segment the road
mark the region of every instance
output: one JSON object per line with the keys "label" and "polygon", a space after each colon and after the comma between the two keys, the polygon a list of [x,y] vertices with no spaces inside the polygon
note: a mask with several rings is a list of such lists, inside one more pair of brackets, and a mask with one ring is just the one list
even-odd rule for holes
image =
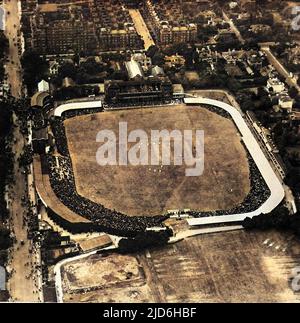
{"label": "road", "polygon": [[235,34],[239,41],[243,44],[245,44],[245,41],[242,36],[240,32],[237,27],[236,27],[234,23],[227,15],[223,10],[223,17],[226,22],[230,25],[231,29]]}
{"label": "road", "polygon": [[8,78],[8,83],[10,84],[12,96],[19,98],[22,94],[22,83],[21,68],[20,57],[18,47],[18,40],[21,47],[22,39],[18,37],[18,33],[20,30],[20,8],[19,1],[13,0],[5,0],[3,6],[6,13],[5,30],[5,34],[9,41],[9,48],[8,61],[6,65],[6,71]]}
{"label": "road", "polygon": [[145,46],[145,50],[148,50],[148,48],[155,44],[154,40],[153,40],[151,35],[145,22],[139,10],[135,9],[130,9],[129,12],[131,16],[138,34],[143,38]]}
{"label": "road", "polygon": [[[26,302],[37,302],[43,298],[39,292],[41,285],[41,276],[38,272],[37,267],[40,263],[40,250],[33,245],[32,241],[27,238],[27,227],[24,221],[24,216],[28,209],[22,204],[22,197],[26,195],[27,189],[27,184],[25,176],[19,168],[17,159],[23,151],[26,140],[22,134],[16,117],[14,114],[14,142],[12,146],[12,150],[14,154],[14,176],[15,182],[8,190],[10,218],[10,227],[15,237],[16,242],[10,251],[9,257],[8,270],[11,276],[7,284],[11,297],[11,301]],[[9,46],[8,61],[5,67],[12,96],[19,99],[22,95],[22,81],[20,57],[18,45],[21,49],[22,43],[22,39],[20,36],[20,5],[19,1],[5,0],[3,6],[6,13],[5,29],[5,33],[9,41]]]}
{"label": "road", "polygon": [[[9,191],[10,226],[13,231],[16,241],[16,242],[10,252],[9,265],[9,272],[11,272],[11,277],[8,282],[8,289],[13,301],[24,302],[37,302],[39,299],[37,281],[35,267],[38,262],[38,252],[35,251],[31,241],[27,239],[27,228],[23,221],[27,208],[22,205],[22,196],[24,196],[26,191],[26,183],[25,176],[19,168],[17,160],[21,153],[22,153],[25,141],[23,136],[20,132],[19,126],[14,127],[14,137],[17,142],[13,145],[14,161],[14,176],[15,182]],[[17,124],[16,117],[13,124]]]}
{"label": "road", "polygon": [[271,50],[269,46],[263,45],[262,44],[261,49],[266,55],[269,61],[276,69],[279,74],[285,78],[286,82],[290,87],[295,87],[297,90],[299,94],[300,92],[300,88],[298,84],[296,79],[293,77],[291,77],[290,73],[280,62],[274,55]]}

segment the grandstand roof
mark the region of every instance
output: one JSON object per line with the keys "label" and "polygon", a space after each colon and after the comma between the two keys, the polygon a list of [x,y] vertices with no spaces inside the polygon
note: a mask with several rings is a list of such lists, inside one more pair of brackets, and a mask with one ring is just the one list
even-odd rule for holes
{"label": "grandstand roof", "polygon": [[143,77],[144,75],[141,65],[139,63],[132,59],[132,60],[125,63],[126,68],[130,79],[132,79],[138,76]]}
{"label": "grandstand roof", "polygon": [[105,234],[95,238],[84,240],[79,243],[80,246],[83,251],[86,252],[92,251],[98,249],[107,247],[112,245],[113,243],[113,242],[109,235]]}
{"label": "grandstand roof", "polygon": [[31,105],[32,107],[36,106],[43,107],[44,105],[44,100],[48,97],[50,96],[48,92],[38,92],[34,94],[31,99]]}

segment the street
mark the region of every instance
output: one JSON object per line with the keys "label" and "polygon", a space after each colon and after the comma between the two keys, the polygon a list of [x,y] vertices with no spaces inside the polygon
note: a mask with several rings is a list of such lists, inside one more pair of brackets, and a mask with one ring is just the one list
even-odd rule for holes
{"label": "street", "polygon": [[[10,226],[13,231],[16,242],[10,252],[8,271],[10,272],[11,276],[8,282],[8,287],[12,300],[22,302],[35,301],[39,300],[37,277],[35,268],[38,263],[38,254],[31,242],[27,237],[27,227],[24,223],[24,217],[27,212],[27,208],[22,204],[22,198],[26,191],[26,185],[25,176],[19,168],[17,159],[22,152],[24,144],[24,139],[18,126],[14,128],[14,136],[17,140],[13,147],[14,159],[14,176],[15,182],[9,190],[9,210],[11,215],[10,222]],[[16,118],[14,123],[17,123]]]}
{"label": "street", "polygon": [[[19,168],[18,159],[23,150],[26,140],[21,132],[17,118],[14,114],[14,142],[12,145],[12,149],[14,156],[14,182],[9,188],[8,196],[9,200],[10,222],[10,227],[15,239],[15,244],[11,249],[9,255],[9,262],[7,267],[10,277],[7,285],[11,296],[11,301],[26,302],[37,302],[42,300],[40,276],[39,268],[40,262],[40,250],[33,245],[31,240],[27,238],[28,227],[24,222],[24,217],[27,212],[27,206],[21,202],[27,191],[26,175]],[[22,81],[20,57],[22,42],[20,28],[20,3],[17,1],[6,0],[4,3],[4,9],[6,13],[6,25],[5,33],[9,41],[9,47],[8,62],[5,67],[12,96],[19,98],[22,96]]]}
{"label": "street", "polygon": [[245,44],[245,40],[243,38],[241,34],[233,22],[232,19],[229,18],[225,12],[223,12],[223,17],[226,22],[230,25],[231,29],[235,34],[239,41],[243,44]]}
{"label": "street", "polygon": [[[297,90],[299,94],[300,92],[300,87],[297,82],[297,79],[290,74],[289,72],[273,54],[270,48],[271,42],[270,44],[266,43],[263,43],[259,46],[261,46],[261,50],[264,52],[268,59],[270,63],[274,66],[278,73],[286,79],[286,83],[291,87],[295,87]],[[224,11],[223,13],[223,17],[226,22],[230,25],[231,29],[235,34],[239,41],[243,44],[245,44],[245,41],[242,36],[240,32],[232,20],[228,16]]]}
{"label": "street", "polygon": [[130,9],[129,12],[131,16],[138,34],[143,38],[144,42],[145,50],[148,50],[148,48],[156,44],[154,42],[146,24],[139,10],[134,9]]}
{"label": "street", "polygon": [[8,77],[8,83],[10,84],[12,96],[17,97],[21,97],[22,93],[22,86],[21,67],[19,51],[18,44],[18,40],[21,47],[21,39],[18,35],[18,31],[20,34],[20,23],[19,2],[17,1],[5,0],[3,5],[6,13],[6,17],[5,32],[6,36],[9,40],[9,50],[8,61],[6,65],[6,70]]}
{"label": "street", "polygon": [[291,87],[295,87],[297,90],[299,94],[300,92],[300,88],[297,82],[296,78],[292,77],[288,71],[286,69],[280,62],[273,54],[269,46],[264,45],[262,46],[261,47],[262,51],[265,53],[270,63],[274,66],[278,73],[286,79],[286,83]]}

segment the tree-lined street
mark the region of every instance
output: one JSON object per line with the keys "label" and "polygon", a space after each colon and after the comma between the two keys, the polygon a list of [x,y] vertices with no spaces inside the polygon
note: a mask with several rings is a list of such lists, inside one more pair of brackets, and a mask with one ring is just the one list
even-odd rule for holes
{"label": "tree-lined street", "polygon": [[145,50],[148,50],[148,48],[154,45],[155,45],[155,43],[143,18],[139,10],[135,9],[130,9],[129,12],[133,21],[138,34],[143,38]]}
{"label": "tree-lined street", "polygon": [[22,81],[21,68],[20,57],[21,53],[20,49],[22,45],[20,30],[20,12],[19,1],[5,0],[3,5],[6,19],[5,24],[5,34],[9,41],[9,46],[8,61],[6,65],[6,71],[8,78],[8,82],[11,87],[11,92],[12,96],[18,98],[22,96]]}
{"label": "tree-lined street", "polygon": [[[10,251],[8,269],[10,276],[8,283],[8,289],[13,301],[26,302],[36,302],[41,300],[41,285],[39,277],[40,254],[39,251],[27,237],[28,231],[28,227],[24,221],[28,208],[24,202],[26,200],[27,184],[25,174],[19,166],[18,159],[22,153],[26,140],[21,131],[20,125],[16,116],[14,114],[14,128],[12,150],[14,157],[14,183],[9,187],[8,198],[10,217],[10,227],[16,241]],[[20,1],[5,0],[3,5],[6,14],[5,29],[5,34],[9,41],[8,63],[5,65],[8,83],[10,86],[12,96],[18,99],[22,97],[22,77],[21,68],[22,42],[20,22]]]}

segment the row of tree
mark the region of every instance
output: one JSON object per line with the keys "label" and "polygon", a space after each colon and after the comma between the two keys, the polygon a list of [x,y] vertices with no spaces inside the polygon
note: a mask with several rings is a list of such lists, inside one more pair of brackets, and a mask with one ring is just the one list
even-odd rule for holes
{"label": "row of tree", "polygon": [[168,228],[166,231],[158,232],[146,232],[138,234],[136,237],[132,238],[127,238],[121,239],[119,243],[119,247],[118,251],[125,254],[129,253],[133,253],[145,250],[145,249],[150,248],[160,247],[165,245],[168,243],[169,239],[172,235],[172,233]]}
{"label": "row of tree", "polygon": [[288,210],[283,206],[278,206],[271,214],[263,215],[264,214],[251,218],[246,218],[243,223],[244,228],[248,230],[258,229],[259,230],[268,230],[272,229],[283,230],[288,230],[294,232],[300,239],[300,214],[298,213],[294,215],[290,215]]}
{"label": "row of tree", "polygon": [[43,79],[47,79],[48,75],[48,70],[49,66],[45,59],[41,57],[38,53],[31,49],[25,51],[22,57],[21,61],[23,72],[23,79],[28,91],[29,97],[34,93],[38,83]]}
{"label": "row of tree", "polygon": [[12,163],[12,154],[8,144],[8,139],[11,131],[12,125],[12,115],[9,103],[8,102],[0,101],[0,265],[4,265],[7,259],[7,249],[11,246],[10,232],[2,226],[7,219],[8,215],[8,211],[6,202],[5,197],[5,191],[6,185],[12,181],[12,175],[11,175],[13,166]]}
{"label": "row of tree", "polygon": [[0,82],[2,82],[4,78],[5,73],[4,66],[4,62],[6,54],[8,50],[8,41],[4,34],[4,32],[0,30]]}
{"label": "row of tree", "polygon": [[5,190],[6,186],[11,180],[12,161],[12,157],[10,149],[8,145],[8,138],[10,134],[12,122],[12,116],[9,104],[6,102],[0,102],[0,266],[4,266],[6,264],[8,255],[8,250],[12,243],[10,236],[10,231],[3,226],[4,222],[6,221],[8,216],[8,212],[6,203],[5,198]]}

